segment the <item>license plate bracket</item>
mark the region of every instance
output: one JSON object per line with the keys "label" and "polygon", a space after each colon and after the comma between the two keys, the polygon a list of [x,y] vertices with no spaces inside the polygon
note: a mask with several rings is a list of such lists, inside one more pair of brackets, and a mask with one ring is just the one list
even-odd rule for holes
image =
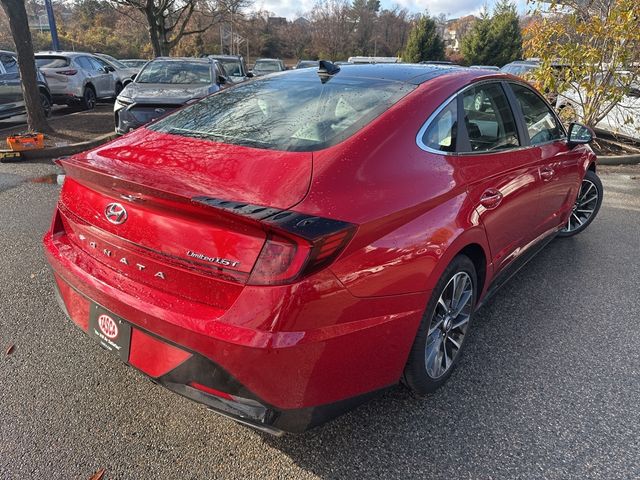
{"label": "license plate bracket", "polygon": [[114,314],[97,304],[93,303],[90,308],[89,325],[88,332],[89,336],[95,339],[105,349],[119,356],[124,362],[128,361],[131,337],[131,325],[118,316]]}

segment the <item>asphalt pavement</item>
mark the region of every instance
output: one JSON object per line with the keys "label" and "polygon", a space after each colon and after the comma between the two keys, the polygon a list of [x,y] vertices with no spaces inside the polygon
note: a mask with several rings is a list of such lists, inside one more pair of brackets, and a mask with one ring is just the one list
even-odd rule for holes
{"label": "asphalt pavement", "polygon": [[[275,438],[241,426],[161,388],[101,349],[61,313],[53,297],[52,280],[41,247],[41,236],[48,227],[59,188],[55,183],[32,183],[29,179],[51,180],[56,167],[46,164],[0,164],[0,479],[88,479],[97,469],[106,468],[105,479],[315,478],[528,479],[640,479],[640,168],[602,169],[606,197],[599,215],[587,231],[571,239],[555,240],[502,289],[477,315],[462,361],[445,387],[427,398],[415,398],[401,386],[328,424],[302,435]],[[16,346],[10,356],[4,353],[11,343]]]}

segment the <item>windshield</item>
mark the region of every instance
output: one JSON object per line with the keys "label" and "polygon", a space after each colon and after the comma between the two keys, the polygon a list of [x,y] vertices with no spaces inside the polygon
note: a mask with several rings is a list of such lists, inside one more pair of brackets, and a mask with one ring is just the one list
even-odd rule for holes
{"label": "windshield", "polygon": [[254,71],[255,70],[270,72],[276,72],[281,71],[281,67],[279,62],[275,61],[257,61],[254,67]]}
{"label": "windshield", "polygon": [[110,55],[102,54],[97,56],[101,57],[111,63],[111,64],[117,68],[121,69],[128,68],[127,66],[120,61]]}
{"label": "windshield", "polygon": [[241,64],[239,60],[231,59],[218,59],[218,61],[222,63],[228,75],[236,77],[240,77],[244,76],[242,69]]}
{"label": "windshield", "polygon": [[503,72],[515,75],[522,75],[535,69],[536,67],[535,65],[519,64],[509,64],[502,67],[501,70]]}
{"label": "windshield", "polygon": [[323,85],[318,76],[303,78],[266,78],[225,90],[177,112],[148,127],[152,130],[179,135],[208,139],[225,143],[268,149],[291,151],[313,151],[333,145],[344,140],[370,122],[413,89],[413,85],[383,80],[334,78]]}
{"label": "windshield", "polygon": [[307,68],[318,67],[319,63],[318,61],[300,61],[297,66],[296,68]]}
{"label": "windshield", "polygon": [[208,63],[181,61],[152,61],[137,75],[135,83],[175,84],[211,84],[211,69]]}
{"label": "windshield", "polygon": [[146,60],[122,60],[121,63],[123,63],[128,67],[140,67],[145,65],[148,61]]}

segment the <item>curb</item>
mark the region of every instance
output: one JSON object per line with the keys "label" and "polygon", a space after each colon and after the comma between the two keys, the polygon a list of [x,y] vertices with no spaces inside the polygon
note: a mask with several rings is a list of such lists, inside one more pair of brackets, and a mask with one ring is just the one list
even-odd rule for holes
{"label": "curb", "polygon": [[49,158],[53,158],[61,156],[70,155],[94,148],[116,137],[116,133],[109,133],[88,141],[66,145],[35,150],[26,150],[21,152],[20,158],[23,160],[27,160]]}
{"label": "curb", "polygon": [[629,155],[603,156],[597,156],[597,163],[603,165],[631,165],[640,164],[640,154],[633,154]]}

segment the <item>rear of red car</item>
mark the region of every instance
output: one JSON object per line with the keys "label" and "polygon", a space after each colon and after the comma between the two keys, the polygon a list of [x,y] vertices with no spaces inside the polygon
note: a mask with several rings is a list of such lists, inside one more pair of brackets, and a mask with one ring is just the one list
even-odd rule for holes
{"label": "rear of red car", "polygon": [[[307,195],[313,179],[313,149],[306,144],[317,141],[322,124],[308,129],[296,134],[302,148],[280,149],[274,136],[272,149],[250,143],[215,141],[204,137],[193,128],[188,132],[142,129],[94,151],[59,161],[67,174],[51,228],[43,240],[53,270],[61,305],[70,318],[103,346],[162,385],[226,415],[271,432],[302,431],[342,412],[377,390],[396,383],[421,312],[407,299],[357,298],[348,291],[327,266],[335,262],[357,232],[358,225],[326,215],[309,215],[295,208]],[[406,338],[389,342],[389,335],[396,328],[406,329]],[[392,104],[408,92],[408,88],[394,96]],[[349,108],[341,103],[335,111]]]}

